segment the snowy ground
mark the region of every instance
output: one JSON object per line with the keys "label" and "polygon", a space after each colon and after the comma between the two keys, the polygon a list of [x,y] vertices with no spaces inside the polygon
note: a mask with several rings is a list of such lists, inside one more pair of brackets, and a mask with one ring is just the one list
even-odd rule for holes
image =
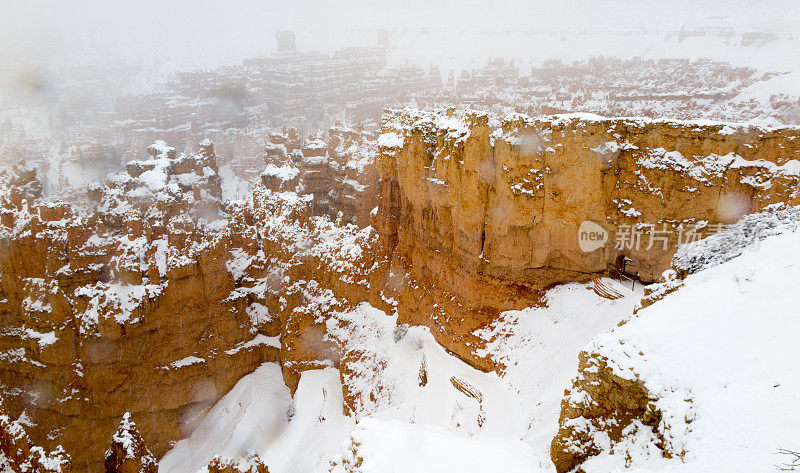
{"label": "snowy ground", "polygon": [[293,401],[283,381],[279,366],[274,363],[266,363],[249,375],[242,378],[230,392],[218,402],[188,439],[179,442],[160,462],[160,472],[195,472],[204,468],[216,453],[231,458],[244,457],[251,453],[257,453],[268,464],[271,472],[291,472],[320,471],[320,467],[325,466],[329,458],[340,451],[342,442],[354,422],[343,416],[341,388],[338,372],[334,369],[316,370],[304,373]]}
{"label": "snowy ground", "polygon": [[[776,454],[778,448],[800,449],[800,417],[795,410],[800,386],[800,369],[797,365],[797,335],[800,331],[800,253],[800,230],[788,227],[731,260],[688,276],[679,290],[630,317],[641,295],[610,280],[604,282],[626,295],[615,302],[598,297],[588,284],[565,284],[547,292],[548,307],[507,312],[477,335],[489,341],[485,353],[507,367],[501,374],[479,372],[446,352],[424,327],[396,326],[396,317],[364,304],[349,312],[335,315],[327,324],[332,340],[340,343],[350,368],[340,373],[333,368],[305,372],[293,402],[275,364],[266,364],[240,381],[214,408],[191,437],[178,443],[161,461],[162,473],[195,473],[217,453],[234,457],[257,451],[275,473],[324,472],[460,471],[553,472],[549,454],[550,443],[555,434],[563,391],[577,371],[577,353],[583,349],[610,359],[618,376],[642,379],[664,418],[656,431],[643,424],[624,440],[581,465],[588,473],[633,472],[740,472],[769,471],[786,459]],[[353,416],[342,415],[342,386],[357,405]],[[664,448],[674,454],[669,460],[656,445],[656,432],[666,439]]]}
{"label": "snowy ground", "polygon": [[[612,302],[593,293],[590,284],[566,284],[548,292],[548,307],[508,312],[480,335],[490,341],[487,354],[508,367],[502,375],[480,372],[447,353],[424,327],[396,326],[396,317],[364,304],[350,312],[335,315],[328,324],[329,333],[350,355],[350,369],[341,374],[332,368],[304,372],[293,402],[275,364],[266,364],[243,379],[214,407],[191,437],[180,442],[160,461],[162,473],[193,473],[203,468],[215,454],[236,457],[255,452],[268,464],[272,473],[328,472],[332,465],[340,471],[353,455],[366,456],[361,471],[390,472],[389,465],[411,471],[488,471],[490,465],[508,472],[552,471],[548,446],[556,431],[561,398],[577,368],[577,352],[598,333],[610,329],[629,314],[640,295],[609,280],[605,281],[627,296]],[[342,381],[356,401],[357,409],[353,417],[342,415]]]}
{"label": "snowy ground", "polygon": [[480,472],[527,473],[543,471],[543,464],[533,453],[530,447],[520,440],[457,436],[438,426],[409,423],[396,420],[381,421],[367,417],[356,426],[346,447],[346,455],[351,456],[335,463],[330,473],[343,473],[354,470],[345,469],[343,462],[353,465],[355,461],[362,460],[357,471],[365,473],[391,473],[395,472],[438,473],[455,471],[460,472]]}
{"label": "snowy ground", "polygon": [[622,299],[611,301],[600,297],[591,290],[591,284],[574,283],[562,285],[550,290],[547,295],[548,307],[543,309],[535,308],[505,312],[490,332],[497,335],[505,334],[487,348],[494,358],[508,366],[501,379],[516,395],[523,409],[520,413],[526,421],[527,427],[524,438],[535,450],[536,454],[547,460],[548,468],[553,468],[549,461],[551,442],[557,431],[557,425],[564,389],[568,387],[578,367],[578,353],[596,335],[612,329],[622,320],[629,316],[642,296],[642,286],[637,286],[633,292],[629,285],[622,285],[612,279],[604,279],[605,284],[627,296]]}
{"label": "snowy ground", "polygon": [[615,448],[616,454],[607,451],[581,466],[589,473],[606,473],[619,470],[628,465],[632,471],[686,472],[739,472],[776,471],[775,466],[790,459],[775,454],[780,447],[800,451],[800,413],[796,410],[800,395],[800,368],[798,364],[800,323],[800,227],[767,238],[735,258],[687,277],[682,288],[643,310],[624,326],[596,338],[589,350],[611,360],[616,374],[629,379],[634,376],[643,381],[650,394],[658,398],[657,405],[664,419],[658,428],[667,440],[665,447],[684,457],[667,460],[633,439],[623,448]]}

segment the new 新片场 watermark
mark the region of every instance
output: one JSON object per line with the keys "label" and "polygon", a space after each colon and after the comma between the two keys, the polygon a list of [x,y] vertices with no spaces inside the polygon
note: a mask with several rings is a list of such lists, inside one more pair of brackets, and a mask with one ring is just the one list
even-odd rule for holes
{"label": "new \u65b0\u7247\u573a watermark", "polygon": [[[683,244],[694,242],[728,229],[729,224],[721,223],[710,224],[702,222],[692,226],[681,225],[673,226],[663,222],[660,227],[650,224],[619,224],[613,232],[613,238],[605,228],[596,222],[586,220],[581,223],[578,230],[578,242],[581,250],[588,253],[604,247],[609,241],[613,241],[615,249],[621,251],[627,250],[632,251],[657,249],[665,251]],[[748,238],[748,244],[760,241],[758,237],[742,235],[742,238]]]}

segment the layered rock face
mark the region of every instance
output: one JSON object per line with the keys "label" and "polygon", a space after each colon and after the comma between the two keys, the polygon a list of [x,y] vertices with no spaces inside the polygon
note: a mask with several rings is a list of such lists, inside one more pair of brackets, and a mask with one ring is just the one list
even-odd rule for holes
{"label": "layered rock face", "polygon": [[150,147],[151,159],[128,163],[127,172],[115,175],[89,192],[99,203],[89,212],[62,202],[45,202],[18,190],[35,188],[31,174],[14,177],[31,181],[2,194],[0,237],[0,310],[3,327],[0,343],[2,389],[13,419],[23,414],[31,421],[28,431],[35,443],[51,448],[60,445],[72,455],[74,470],[99,469],[107,443],[125,411],[134,412],[141,433],[156,455],[164,454],[171,441],[189,433],[193,422],[241,377],[265,361],[278,359],[278,330],[256,294],[239,292],[243,260],[256,272],[259,249],[254,230],[246,224],[247,212],[223,206],[212,145],[206,142],[198,156],[178,156],[162,142]]}
{"label": "layered rock face", "polygon": [[[587,279],[591,273],[607,273],[622,257],[634,260],[625,267],[644,281],[656,281],[667,267],[678,244],[705,236],[746,214],[779,202],[800,203],[800,131],[796,128],[768,129],[688,122],[653,121],[645,119],[609,119],[588,115],[567,115],[534,119],[521,115],[510,115],[500,122],[480,113],[448,111],[439,113],[399,110],[387,112],[379,141],[380,203],[375,223],[395,277],[401,317],[418,324],[447,326],[438,331],[443,345],[467,358],[461,326],[474,330],[500,311],[537,304],[540,289],[559,283]],[[588,225],[599,237],[579,232]],[[588,243],[600,243],[582,250],[581,237]],[[463,321],[449,319],[456,314],[466,314]]]}
{"label": "layered rock face", "polygon": [[[800,203],[797,184],[800,177],[800,129],[794,128],[771,130],[682,122],[662,122],[639,119],[608,119],[587,115],[535,119],[512,114],[494,128],[485,115],[450,112],[435,114],[399,111],[387,117],[381,138],[380,167],[383,190],[381,213],[404,223],[380,230],[387,240],[397,239],[396,251],[404,255],[440,253],[479,275],[539,287],[580,278],[582,274],[605,271],[622,254],[632,257],[643,281],[655,281],[669,265],[681,224],[687,234],[720,223],[731,223],[774,202]],[[589,219],[610,233],[607,245],[594,251],[582,251],[579,245],[579,226]],[[613,244],[622,238],[623,225],[637,226],[640,246],[617,248]],[[668,231],[666,243],[660,239],[665,224]]]}

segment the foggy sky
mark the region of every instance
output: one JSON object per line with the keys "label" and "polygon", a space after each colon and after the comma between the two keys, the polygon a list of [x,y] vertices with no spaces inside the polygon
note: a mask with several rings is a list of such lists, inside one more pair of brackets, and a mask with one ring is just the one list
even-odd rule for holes
{"label": "foggy sky", "polygon": [[[62,1],[52,0],[0,0],[0,68],[19,64],[54,65],[117,61],[140,63],[152,62],[176,70],[238,63],[245,57],[270,54],[275,48],[274,31],[286,29],[297,31],[298,48],[328,52],[344,46],[374,44],[378,28],[390,28],[401,47],[409,48],[402,59],[414,58],[417,49],[425,53],[425,61],[451,57],[453,48],[480,52],[482,56],[518,56],[542,46],[540,40],[522,33],[548,31],[664,31],[707,27],[749,31],[764,31],[800,37],[800,0],[611,0],[537,1],[345,0],[339,1],[317,0],[272,1],[254,0],[217,1],[203,0],[149,0],[127,1],[89,0]],[[441,39],[415,49],[414,38],[424,39],[425,33]],[[547,45],[549,49],[536,55],[558,57],[558,48]],[[481,41],[477,35],[482,32],[494,34],[496,41]],[[607,55],[615,55],[616,42],[609,42]]]}

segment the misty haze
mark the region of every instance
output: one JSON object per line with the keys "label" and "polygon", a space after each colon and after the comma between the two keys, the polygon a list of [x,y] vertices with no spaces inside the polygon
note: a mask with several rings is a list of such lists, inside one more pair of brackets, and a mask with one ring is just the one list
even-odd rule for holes
{"label": "misty haze", "polygon": [[800,327],[800,4],[797,0],[341,1],[0,0],[0,473],[449,473],[767,472],[800,470],[800,371],[797,344]]}

